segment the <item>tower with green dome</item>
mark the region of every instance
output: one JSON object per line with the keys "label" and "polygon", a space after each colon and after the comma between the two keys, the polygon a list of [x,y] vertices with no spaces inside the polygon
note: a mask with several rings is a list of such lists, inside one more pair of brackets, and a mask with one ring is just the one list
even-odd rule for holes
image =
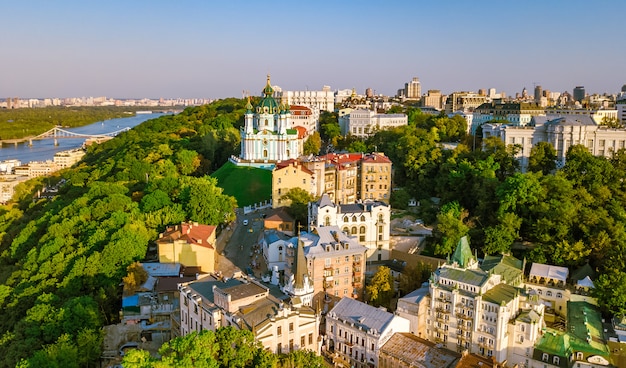
{"label": "tower with green dome", "polygon": [[289,106],[285,103],[278,103],[273,96],[274,92],[268,74],[266,84],[262,91],[262,98],[258,106],[254,107],[248,98],[247,110],[245,116],[245,123],[241,131],[241,152],[240,159],[247,164],[261,164],[274,163],[279,161],[298,158],[302,153],[303,141],[304,134],[299,133],[298,129],[292,128]]}

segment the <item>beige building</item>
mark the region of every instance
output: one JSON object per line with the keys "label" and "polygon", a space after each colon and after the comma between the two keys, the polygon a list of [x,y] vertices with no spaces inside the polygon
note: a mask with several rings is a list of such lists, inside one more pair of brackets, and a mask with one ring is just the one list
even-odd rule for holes
{"label": "beige building", "polygon": [[237,329],[250,330],[263,347],[274,353],[288,353],[292,351],[305,349],[320,353],[319,330],[319,315],[310,307],[286,300],[279,299],[282,295],[273,296],[269,288],[253,279],[241,278],[219,278],[211,275],[196,281],[179,284],[180,296],[180,335],[184,336],[194,331],[209,330],[216,330],[221,327],[232,326]]}
{"label": "beige building", "polygon": [[450,114],[459,111],[473,111],[474,109],[487,101],[487,97],[478,94],[473,92],[454,92],[448,96],[445,106],[445,110],[446,114]]}
{"label": "beige building", "polygon": [[[301,233],[300,240],[303,244],[309,279],[312,280],[315,292],[313,306],[326,295],[339,298],[344,297],[362,299],[364,287],[365,264],[367,248],[361,245],[353,238],[347,236],[336,226],[325,226],[314,229],[311,233]],[[287,255],[289,259],[295,260],[295,247],[290,247]],[[288,269],[294,264],[287,264]],[[292,274],[289,269],[286,274]]]}
{"label": "beige building", "polygon": [[421,107],[432,107],[438,110],[442,110],[445,105],[445,100],[446,96],[442,96],[441,91],[439,90],[428,90],[427,94],[421,98]]}
{"label": "beige building", "polygon": [[285,100],[288,105],[302,105],[317,109],[320,111],[327,111],[332,112],[334,109],[335,98],[334,93],[330,88],[330,86],[323,86],[322,91],[282,91],[279,86],[275,86],[274,97],[279,100]]}
{"label": "beige building", "polygon": [[55,153],[53,160],[56,165],[60,168],[67,168],[72,166],[76,163],[80,161],[85,154],[85,151],[82,149],[75,149],[69,150],[62,151]]}
{"label": "beige building", "polygon": [[316,196],[315,180],[315,174],[298,160],[292,159],[284,161],[278,162],[272,172],[272,204],[273,208],[277,208],[291,205],[291,200],[282,197],[292,189],[297,188],[301,188]]}
{"label": "beige building", "polygon": [[29,179],[29,176],[7,175],[0,175],[0,203],[6,203],[12,199],[14,193],[14,189],[16,185]]}
{"label": "beige building", "polygon": [[179,263],[187,267],[198,267],[200,271],[207,273],[213,272],[215,268],[215,257],[216,227],[212,225],[200,225],[197,223],[183,223],[179,225],[169,226],[165,232],[161,233],[156,241],[158,248],[159,262],[164,263]]}
{"label": "beige building", "polygon": [[363,138],[373,135],[376,131],[408,125],[408,118],[406,114],[380,114],[375,111],[367,109],[355,109],[344,115],[339,117],[339,124],[343,135],[350,135]]}
{"label": "beige building", "polygon": [[391,191],[391,181],[392,163],[383,153],[375,152],[370,154],[358,153],[337,154],[333,153],[322,156],[306,158],[302,161],[314,174],[314,196],[320,196],[327,193],[331,201],[341,204],[354,203],[359,200],[371,200],[389,203]]}

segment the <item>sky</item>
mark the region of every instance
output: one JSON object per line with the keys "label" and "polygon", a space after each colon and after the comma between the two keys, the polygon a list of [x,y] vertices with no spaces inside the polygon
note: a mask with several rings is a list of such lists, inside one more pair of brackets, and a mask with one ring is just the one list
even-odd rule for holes
{"label": "sky", "polygon": [[445,93],[493,88],[513,96],[526,87],[531,95],[535,84],[551,91],[572,91],[575,86],[583,85],[588,93],[617,93],[626,82],[626,49],[624,45],[626,1],[532,0],[358,1],[349,0],[339,1],[249,1],[133,0],[81,1],[3,1],[0,10],[0,98],[13,97],[25,98],[103,96],[118,98],[212,98],[242,97],[243,90],[254,96],[260,95],[269,73],[273,84],[287,90],[321,90],[326,84],[333,90],[354,88],[359,94],[371,87],[376,94],[393,95],[415,76],[420,79],[422,90],[437,89]]}

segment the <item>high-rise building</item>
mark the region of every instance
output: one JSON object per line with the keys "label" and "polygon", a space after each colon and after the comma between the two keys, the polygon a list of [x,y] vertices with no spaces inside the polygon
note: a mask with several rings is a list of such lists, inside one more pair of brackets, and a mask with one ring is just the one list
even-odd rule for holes
{"label": "high-rise building", "polygon": [[419,81],[419,78],[415,77],[413,77],[412,81],[408,83],[405,83],[404,94],[405,98],[408,99],[419,99],[421,96],[421,85]]}
{"label": "high-rise building", "polygon": [[585,97],[585,90],[584,86],[576,86],[573,91],[573,97],[574,101],[581,102]]}
{"label": "high-rise building", "polygon": [[534,91],[534,98],[535,102],[540,103],[543,96],[543,91],[541,86],[540,85],[536,85]]}

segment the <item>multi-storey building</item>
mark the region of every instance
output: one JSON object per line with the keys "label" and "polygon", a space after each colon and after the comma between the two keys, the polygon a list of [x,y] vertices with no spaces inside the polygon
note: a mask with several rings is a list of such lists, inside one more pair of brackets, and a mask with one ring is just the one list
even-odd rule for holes
{"label": "multi-storey building", "polygon": [[445,111],[448,115],[457,111],[471,111],[475,108],[486,102],[487,98],[488,97],[477,94],[473,92],[455,92],[447,96],[445,107]]}
{"label": "multi-storey building", "polygon": [[339,123],[343,135],[347,135],[349,134],[358,137],[365,138],[373,134],[379,130],[389,129],[409,124],[407,114],[380,114],[374,111],[367,109],[355,109],[344,115],[339,117]]}
{"label": "multi-storey building", "polygon": [[598,109],[584,108],[573,108],[551,107],[546,109],[546,115],[549,121],[560,117],[571,116],[575,118],[582,116],[589,116],[595,124],[602,124],[603,122],[618,119],[618,110],[605,108]]}
{"label": "multi-storey building", "polygon": [[[322,296],[347,297],[357,299],[361,299],[363,295],[366,254],[367,248],[361,245],[353,238],[347,236],[336,226],[325,226],[314,229],[309,233],[301,233],[300,238],[303,244],[309,277],[313,283],[315,291],[315,302]],[[295,259],[295,247],[289,250],[288,257]],[[288,268],[293,265],[293,261],[288,264]],[[291,275],[294,271],[287,271]]]}
{"label": "multi-storey building", "polygon": [[302,127],[291,128],[291,114],[289,104],[279,103],[271,96],[274,92],[268,75],[267,81],[260,104],[254,109],[249,99],[244,117],[244,126],[241,130],[241,153],[240,158],[245,161],[274,162],[281,160],[294,159],[302,154],[304,136],[306,135],[306,128]]}
{"label": "multi-storey building", "polygon": [[298,160],[291,159],[285,161],[277,162],[272,172],[272,204],[273,208],[289,206],[292,201],[284,197],[291,189],[300,188],[316,196],[316,182],[314,172],[309,169]]}
{"label": "multi-storey building", "polygon": [[524,102],[497,103],[491,102],[482,104],[475,109],[473,113],[472,123],[472,127],[471,131],[474,132],[476,127],[493,120],[504,120],[515,126],[524,126],[529,125],[533,116],[545,116],[546,114],[545,109],[540,105],[536,103]]}
{"label": "multi-storey building", "polygon": [[369,154],[358,153],[346,154],[329,154],[319,157],[307,158],[302,162],[314,173],[316,196],[326,193],[332,201],[342,204],[355,202],[359,200],[373,200],[389,203],[391,191],[391,177],[392,163],[383,153],[376,152]]}
{"label": "multi-storey building", "polygon": [[440,90],[428,90],[427,94],[421,98],[421,107],[430,107],[434,108],[438,110],[442,110],[445,104],[445,99],[446,97],[442,95]]}
{"label": "multi-storey building", "polygon": [[522,286],[523,276],[523,263],[511,257],[491,258],[481,268],[471,252],[467,241],[464,237],[459,243],[450,261],[437,269],[430,278],[429,289],[431,298],[428,312],[426,337],[430,340],[441,343],[449,349],[459,351],[466,350],[487,356],[493,356],[498,361],[506,360],[510,344],[509,333],[509,321],[519,321],[520,325],[525,319],[523,313],[532,311],[539,316],[539,321],[526,323],[523,329],[541,329],[543,318],[542,304],[526,299]]}
{"label": "multi-storey building", "polygon": [[416,100],[421,98],[421,85],[418,77],[414,77],[413,76],[412,81],[405,83],[404,92],[403,97],[408,100]]}
{"label": "multi-storey building", "polygon": [[306,136],[310,135],[314,132],[319,130],[319,109],[316,107],[310,107],[298,105],[290,105],[289,109],[291,113],[291,128],[295,129],[298,126],[306,128]]}
{"label": "multi-storey building", "polygon": [[368,247],[367,260],[389,260],[390,216],[391,209],[389,205],[383,202],[364,202],[349,204],[334,204],[326,193],[318,201],[309,203],[309,229],[318,228],[325,226],[336,226],[341,229],[345,234],[356,238],[360,244]]}
{"label": "multi-storey building", "polygon": [[169,226],[164,232],[160,234],[156,242],[158,248],[159,262],[164,263],[179,263],[189,267],[198,267],[200,271],[208,273],[214,271],[215,267],[215,257],[216,227],[212,225],[207,225],[195,223],[182,223],[181,225]]}
{"label": "multi-storey building", "polygon": [[334,110],[335,97],[333,91],[331,91],[330,86],[324,86],[321,91],[283,91],[278,88],[276,92],[274,92],[274,97],[280,100],[285,100],[288,105],[302,105],[317,109],[320,111],[326,111],[333,112]]}
{"label": "multi-storey building", "polygon": [[80,161],[85,154],[85,150],[81,149],[76,149],[72,150],[68,150],[62,151],[55,153],[53,160],[56,165],[60,168],[66,168],[70,167],[76,163]]}
{"label": "multi-storey building", "polygon": [[513,144],[521,145],[517,157],[523,170],[526,168],[532,147],[540,142],[548,142],[555,148],[557,155],[557,166],[562,167],[565,163],[567,151],[572,145],[585,145],[593,155],[610,157],[612,153],[626,147],[626,128],[611,128],[596,125],[589,116],[567,116],[549,120],[545,117],[538,116],[533,118],[533,122],[528,127],[518,127],[506,124],[493,124],[487,123],[483,125],[483,138],[494,136],[499,137],[506,145]]}
{"label": "multi-storey building", "polygon": [[326,341],[325,346],[328,352],[333,355],[334,362],[345,367],[353,367],[366,368],[379,366],[379,350],[396,332],[408,332],[409,326],[409,321],[386,311],[349,298],[342,298],[330,311],[326,317]]}
{"label": "multi-storey building", "polygon": [[308,349],[319,353],[320,347],[318,340],[319,316],[311,307],[292,302],[281,300],[271,295],[268,288],[252,279],[222,279],[211,275],[196,281],[179,284],[180,296],[180,335],[184,336],[194,331],[209,330],[216,330],[221,327],[230,326],[251,331],[255,337],[265,348],[274,353],[285,353],[301,349]]}

